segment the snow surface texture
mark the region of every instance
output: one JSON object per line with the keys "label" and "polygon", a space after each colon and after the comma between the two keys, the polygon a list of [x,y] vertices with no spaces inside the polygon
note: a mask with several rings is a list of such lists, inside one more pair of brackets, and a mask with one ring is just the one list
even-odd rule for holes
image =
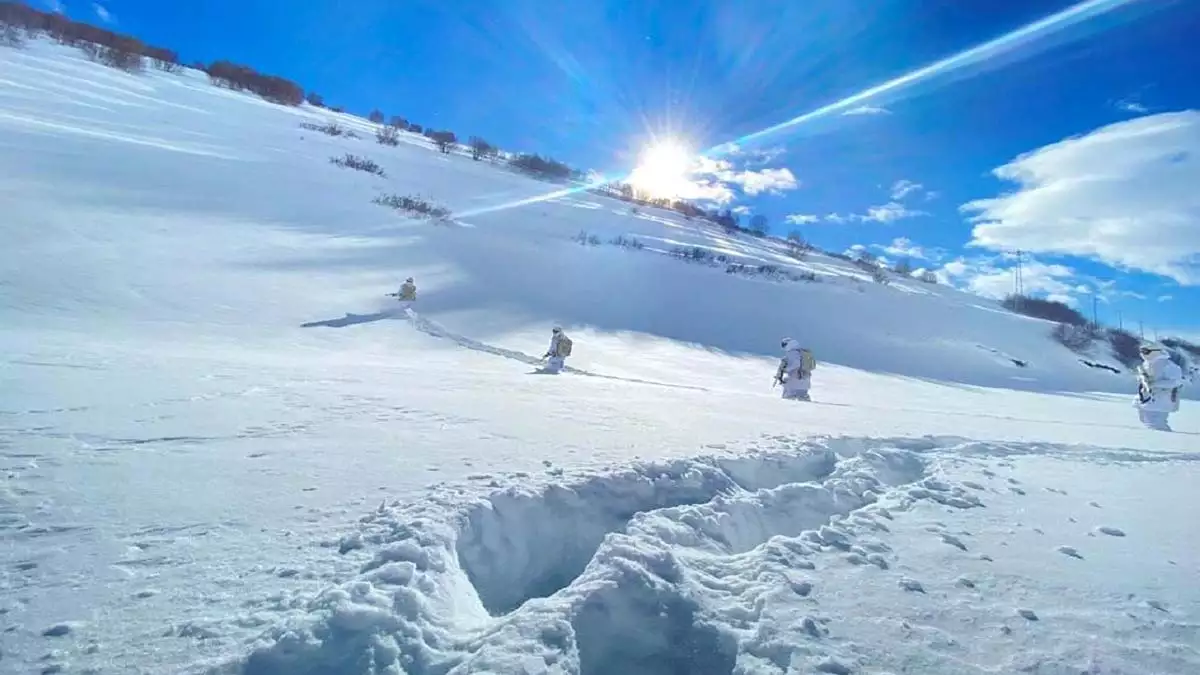
{"label": "snow surface texture", "polygon": [[[801,672],[1197,672],[1200,561],[1194,533],[1197,415],[1187,400],[1171,435],[1140,429],[1130,402],[1132,377],[1089,366],[1047,338],[1050,326],[953,290],[896,279],[885,289],[845,262],[815,254],[794,262],[779,243],[741,237],[585,193],[500,211],[486,209],[546,192],[553,187],[459,155],[442,156],[409,134],[396,149],[375,144],[367,122],[310,108],[286,109],[209,85],[198,73],[132,75],[93,65],[71,50],[34,41],[23,50],[0,49],[0,354],[0,672],[168,673],[173,672]],[[781,401],[770,387],[779,339],[788,334],[813,347],[819,362],[811,405]],[[750,278],[667,256],[675,246],[703,246],[741,262],[818,275],[817,283]],[[383,193],[422,194],[460,214],[449,224],[406,220],[370,200]],[[553,323],[563,323],[576,343],[568,374],[534,378]],[[352,151],[383,165],[387,178],[337,168],[327,161]],[[575,244],[579,231],[640,239],[645,250]],[[421,297],[411,314],[383,296],[413,274]],[[329,138],[299,126],[335,117],[363,139]]]}

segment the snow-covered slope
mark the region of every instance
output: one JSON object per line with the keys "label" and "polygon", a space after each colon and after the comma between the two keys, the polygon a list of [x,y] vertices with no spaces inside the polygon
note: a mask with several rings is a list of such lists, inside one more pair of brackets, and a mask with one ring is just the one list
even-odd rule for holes
{"label": "snow-covered slope", "polygon": [[[409,134],[397,148],[377,145],[368,123],[314,108],[287,109],[209,85],[200,73],[130,75],[89,63],[73,50],[33,41],[24,50],[0,49],[0,351],[0,444],[4,638],[0,669],[162,673],[214,667],[227,672],[905,672],[1194,672],[1200,557],[1183,513],[1193,510],[1199,421],[1187,401],[1172,435],[1141,430],[1128,400],[1129,377],[1090,367],[1047,337],[1050,327],[955,290],[898,279],[879,287],[849,263],[815,254],[795,262],[776,241],[734,237],[697,223],[582,192],[510,207],[556,188],[461,155],[440,155]],[[820,362],[811,406],[784,403],[770,387],[779,339],[788,334],[812,346]],[[420,194],[455,211],[452,223],[407,220],[371,201],[382,193]],[[574,375],[532,376],[555,322],[575,337]],[[416,316],[401,315],[384,295],[411,274],[421,290]],[[349,152],[376,160],[387,177],[337,168],[328,159]],[[729,259],[718,267],[678,259],[670,252],[699,246]],[[785,280],[725,273],[732,263],[779,266]],[[299,126],[332,119],[362,136],[332,138]],[[640,251],[607,244],[617,236],[637,238]],[[602,243],[577,244],[581,230]]]}

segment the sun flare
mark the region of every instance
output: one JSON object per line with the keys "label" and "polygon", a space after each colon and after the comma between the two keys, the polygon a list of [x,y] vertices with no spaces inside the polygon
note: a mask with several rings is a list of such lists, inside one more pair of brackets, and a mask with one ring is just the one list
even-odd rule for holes
{"label": "sun flare", "polygon": [[676,198],[684,194],[689,184],[688,177],[693,165],[693,156],[683,145],[673,141],[660,141],[649,146],[642,152],[637,166],[629,176],[628,182],[636,190],[652,198]]}

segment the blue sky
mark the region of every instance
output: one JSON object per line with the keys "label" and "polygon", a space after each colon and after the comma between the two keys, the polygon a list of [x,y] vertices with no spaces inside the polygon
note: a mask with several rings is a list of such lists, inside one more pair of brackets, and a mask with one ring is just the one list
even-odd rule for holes
{"label": "blue sky", "polygon": [[[1200,68],[1200,4],[1191,0],[1096,1],[1096,16],[956,69],[712,156],[696,176],[698,195],[728,199],[727,205],[767,215],[778,232],[797,228],[820,246],[836,250],[862,245],[888,258],[909,257],[957,285],[995,296],[1012,289],[1010,250],[1028,250],[1026,289],[1075,303],[1089,312],[1097,294],[1101,318],[1200,338],[1200,90],[1194,83]],[[362,0],[358,2],[249,0],[178,3],[145,0],[59,1],[75,19],[111,22],[115,28],[179,51],[184,61],[228,58],[295,80],[333,104],[364,114],[375,107],[420,123],[486,137],[506,149],[547,153],[580,168],[627,171],[649,138],[676,137],[701,151],[807,113],[1074,5],[1062,0],[1012,0],[972,3],[955,0],[658,0],[632,3],[626,0]]]}

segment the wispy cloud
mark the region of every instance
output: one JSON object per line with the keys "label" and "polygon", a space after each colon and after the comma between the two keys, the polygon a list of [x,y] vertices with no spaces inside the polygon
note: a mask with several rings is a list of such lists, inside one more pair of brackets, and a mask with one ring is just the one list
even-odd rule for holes
{"label": "wispy cloud", "polygon": [[848,109],[842,113],[845,116],[881,115],[891,114],[891,111],[886,108],[875,106],[864,105]]}
{"label": "wispy cloud", "polygon": [[814,214],[793,214],[786,216],[785,220],[788,224],[799,225],[810,224],[820,222],[821,217]]}
{"label": "wispy cloud", "polygon": [[1150,113],[1150,108],[1134,98],[1127,98],[1116,101],[1113,105],[1118,109],[1130,113],[1140,115]]}
{"label": "wispy cloud", "polygon": [[743,194],[756,197],[761,194],[780,194],[798,188],[799,182],[791,170],[785,167],[773,168],[746,168],[745,162],[735,163],[728,159],[718,159],[702,156],[696,158],[689,179],[691,185],[682,190],[680,197],[724,204],[736,199],[735,188]]}
{"label": "wispy cloud", "polygon": [[[936,273],[943,283],[986,297],[1000,299],[1014,292],[1014,262],[1001,256],[991,258],[959,258],[942,266]],[[1088,287],[1079,285],[1078,275],[1075,269],[1061,264],[1050,264],[1028,259],[1022,263],[1022,281],[1024,292],[1029,295],[1038,296],[1075,306],[1079,304],[1077,296],[1086,292]]]}
{"label": "wispy cloud", "polygon": [[62,0],[44,0],[45,6],[52,12],[60,14],[65,14],[65,8],[61,1]]}
{"label": "wispy cloud", "polygon": [[1102,127],[1083,136],[1073,137],[1023,154],[993,171],[998,178],[1015,183],[1016,189],[993,198],[973,201],[962,206],[975,224],[970,245],[993,250],[1020,249],[1040,253],[1086,257],[1119,269],[1137,270],[1168,277],[1183,285],[1200,285],[1200,232],[1195,215],[1200,212],[1200,161],[1200,109],[1144,116]]}
{"label": "wispy cloud", "polygon": [[909,258],[923,260],[931,259],[937,255],[932,252],[928,252],[908,238],[902,237],[897,237],[889,244],[876,244],[871,247],[890,255],[901,258]]}
{"label": "wispy cloud", "polygon": [[897,201],[901,200],[911,194],[920,192],[924,190],[924,186],[919,183],[905,179],[900,179],[894,183],[891,189],[891,199]]}
{"label": "wispy cloud", "polygon": [[872,221],[882,223],[889,223],[908,218],[927,215],[925,212],[911,209],[896,201],[892,201],[885,204],[876,206],[868,207],[867,214],[855,217],[862,222],[867,222]]}
{"label": "wispy cloud", "polygon": [[92,6],[93,10],[96,15],[102,22],[110,24],[116,23],[115,18],[109,10],[100,3],[93,3]]}
{"label": "wispy cloud", "polygon": [[1168,294],[1158,296],[1156,300],[1161,303],[1168,302],[1172,301],[1175,297],[1169,294]]}

